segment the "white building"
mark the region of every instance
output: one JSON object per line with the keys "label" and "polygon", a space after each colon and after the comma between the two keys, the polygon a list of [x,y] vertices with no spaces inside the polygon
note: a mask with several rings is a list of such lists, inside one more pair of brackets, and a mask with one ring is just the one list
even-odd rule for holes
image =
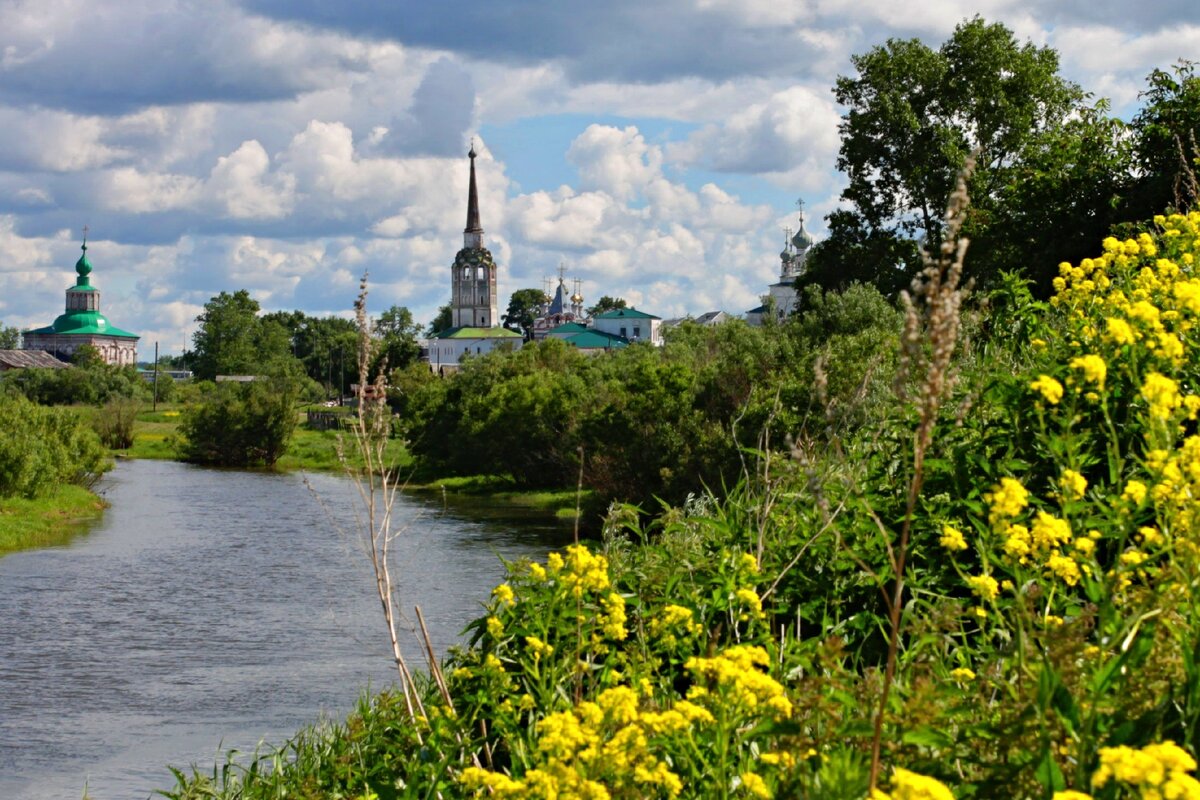
{"label": "white building", "polygon": [[661,318],[632,308],[620,308],[597,315],[592,318],[590,327],[594,330],[620,337],[631,342],[640,341],[647,341],[657,346],[662,345]]}

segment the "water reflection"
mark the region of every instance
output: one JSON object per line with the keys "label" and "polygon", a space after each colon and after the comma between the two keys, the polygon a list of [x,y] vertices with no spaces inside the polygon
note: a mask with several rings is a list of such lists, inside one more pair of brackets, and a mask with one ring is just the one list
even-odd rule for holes
{"label": "water reflection", "polygon": [[[0,559],[0,771],[0,797],[12,800],[80,798],[85,784],[95,800],[144,797],[171,783],[165,765],[211,764],[221,748],[251,750],[260,739],[279,741],[323,714],[342,717],[364,687],[390,684],[392,670],[366,557],[350,533],[335,533],[329,519],[352,520],[356,494],[347,480],[329,475],[302,476],[208,470],[169,462],[122,462],[106,481],[104,492],[112,505],[101,523],[66,547],[15,554]],[[406,607],[419,602],[437,649],[449,647],[503,573],[498,559],[540,555],[570,538],[569,527],[465,517],[462,508],[400,497],[395,514],[405,533],[396,540],[396,578]],[[406,648],[415,664],[421,661],[414,639]]]}

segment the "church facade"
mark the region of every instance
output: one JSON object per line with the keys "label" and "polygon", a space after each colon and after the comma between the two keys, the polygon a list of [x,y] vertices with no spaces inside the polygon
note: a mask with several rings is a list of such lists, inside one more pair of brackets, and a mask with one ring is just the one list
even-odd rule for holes
{"label": "church facade", "polygon": [[139,336],[111,325],[100,311],[100,293],[90,282],[92,267],[87,257],[86,238],[82,245],[83,253],[75,265],[77,274],[76,283],[66,290],[65,312],[50,325],[23,333],[23,349],[47,352],[64,361],[69,360],[85,345],[94,348],[106,364],[122,366],[136,366]]}

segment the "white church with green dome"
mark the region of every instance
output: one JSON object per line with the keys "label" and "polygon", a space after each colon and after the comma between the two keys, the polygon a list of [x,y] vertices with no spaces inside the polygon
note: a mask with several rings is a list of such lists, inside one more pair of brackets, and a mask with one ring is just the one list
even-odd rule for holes
{"label": "white church with green dome", "polygon": [[100,311],[100,293],[90,282],[92,266],[87,258],[86,237],[82,245],[83,253],[75,265],[77,276],[75,284],[66,290],[65,311],[50,326],[23,332],[23,349],[48,352],[62,360],[67,361],[84,345],[94,347],[104,363],[121,366],[136,366],[137,356],[136,348],[139,336],[111,325]]}

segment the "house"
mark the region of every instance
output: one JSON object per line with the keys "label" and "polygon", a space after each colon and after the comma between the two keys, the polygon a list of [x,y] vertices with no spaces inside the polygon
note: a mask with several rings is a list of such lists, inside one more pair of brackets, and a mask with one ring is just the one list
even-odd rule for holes
{"label": "house", "polygon": [[31,350],[0,350],[0,372],[13,369],[44,368],[56,369],[69,368],[70,364],[64,362],[47,352]]}
{"label": "house", "polygon": [[594,316],[591,321],[592,330],[617,336],[631,342],[646,341],[657,346],[662,344],[661,326],[662,318],[631,308],[619,308]]}

